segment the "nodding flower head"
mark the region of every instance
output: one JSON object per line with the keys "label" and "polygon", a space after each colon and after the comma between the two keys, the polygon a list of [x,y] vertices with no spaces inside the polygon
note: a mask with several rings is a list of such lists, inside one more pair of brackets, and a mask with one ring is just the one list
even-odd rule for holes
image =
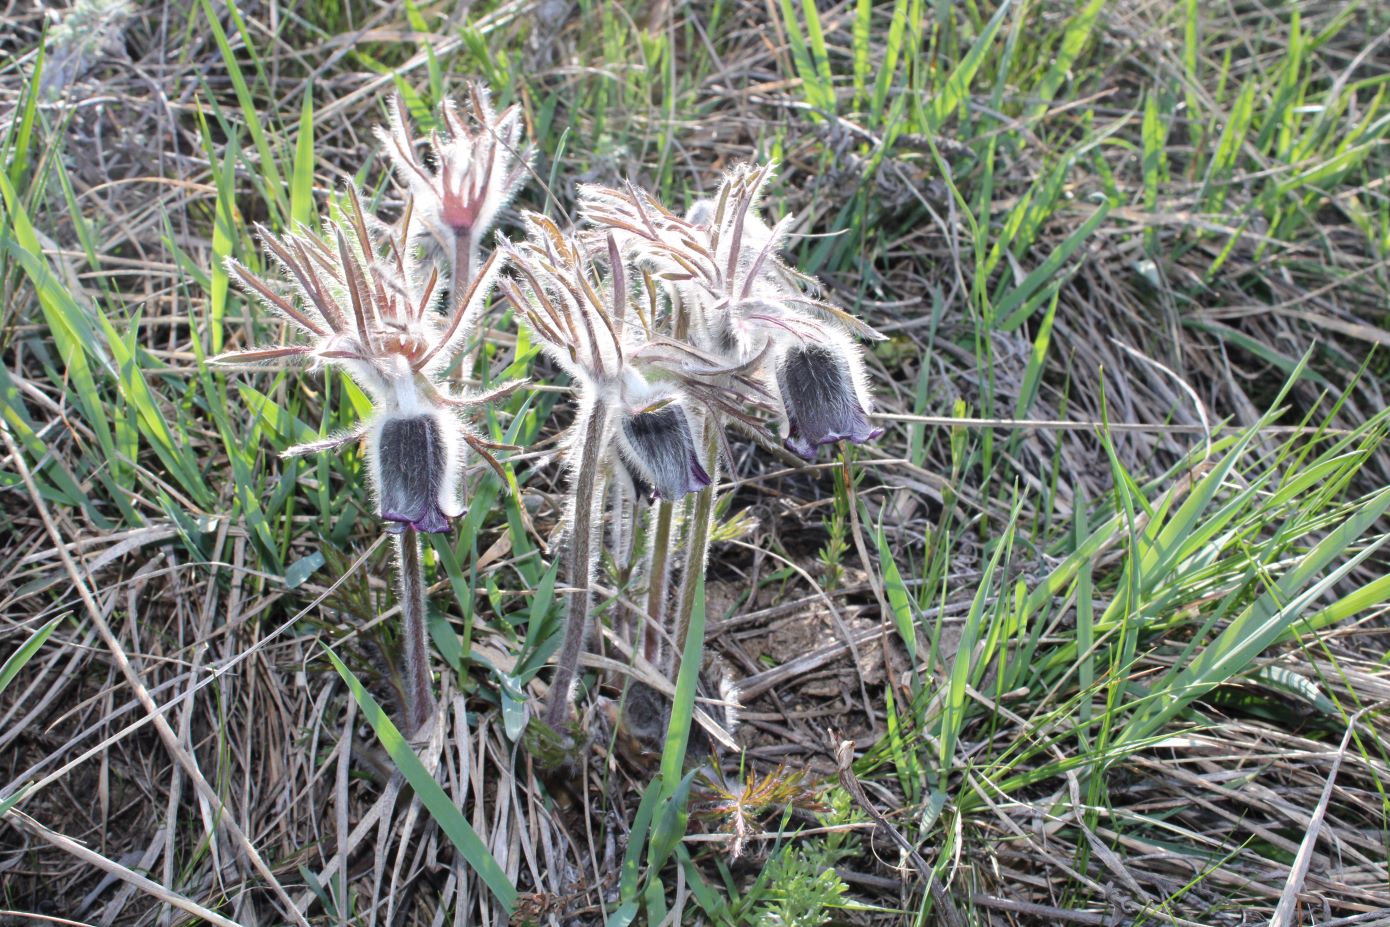
{"label": "nodding flower head", "polygon": [[882,436],[883,429],[872,426],[867,419],[868,401],[861,361],[856,348],[838,336],[822,341],[788,345],[777,358],[776,377],[786,422],[785,447],[807,461],[814,460],[819,447],[845,440],[860,445]]}
{"label": "nodding flower head", "polygon": [[648,487],[655,499],[675,500],[710,485],[711,479],[702,463],[695,443],[687,401],[672,389],[648,384],[635,370],[629,370],[624,378],[624,403],[617,435],[621,456],[635,476]]}
{"label": "nodding flower head", "polygon": [[415,219],[424,235],[448,256],[454,280],[466,282],[477,262],[478,247],[520,185],[532,156],[532,149],[522,143],[522,125],[519,111],[514,105],[498,114],[491,106],[486,89],[474,83],[468,87],[468,110],[464,112],[451,100],[444,101],[440,113],[445,133],[432,133],[429,140],[436,166],[431,168],[421,158],[402,99],[396,97],[391,108],[389,129],[379,127],[376,133],[388,151],[402,182],[408,187],[417,205]]}
{"label": "nodding flower head", "polygon": [[387,531],[398,534],[407,524],[423,532],[443,532],[448,530],[451,519],[464,513],[459,503],[460,451],[457,439],[457,423],[439,412],[386,417],[376,426],[371,459],[373,480],[379,495],[379,514],[388,524]]}
{"label": "nodding flower head", "polygon": [[423,276],[409,245],[365,212],[355,191],[348,189],[344,209],[325,222],[323,237],[304,230],[278,238],[260,228],[265,249],[281,272],[278,278],[262,279],[234,260],[228,260],[228,272],[243,288],[308,338],[304,343],[227,353],[212,360],[237,366],[279,359],[307,360],[318,366],[340,366],[368,393],[374,406],[370,417],[354,429],[285,451],[287,456],[330,450],[360,439],[364,443],[382,518],[398,525],[410,524],[424,531],[446,530],[449,518],[460,515],[462,440],[495,466],[490,450],[498,448],[470,431],[458,417],[460,411],[501,394],[459,397],[438,380],[465,343],[463,319],[478,312],[500,264],[495,253],[445,316],[435,310],[438,272]]}
{"label": "nodding flower head", "polygon": [[722,365],[728,373],[759,380],[780,394],[784,414],[786,447],[810,461],[819,446],[846,439],[861,444],[883,433],[867,421],[869,400],[859,347],[851,338],[881,339],[880,335],[855,317],[818,297],[819,285],[784,262],[780,252],[794,218],[788,214],[769,226],[757,212],[772,166],[740,165],[729,171],[715,196],[696,201],[683,218],[673,214],[647,194],[630,186],[623,190],[594,187],[581,188],[581,212],[600,229],[616,229],[629,262],[669,283],[689,321],[688,353],[701,353],[713,360],[702,365],[706,371]]}
{"label": "nodding flower head", "polygon": [[[548,218],[526,215],[531,235],[523,245],[507,245],[516,280],[505,280],[501,286],[546,352],[575,379],[586,411],[601,406],[613,415],[613,440],[628,472],[661,499],[674,500],[711,483],[695,441],[690,408],[693,398],[709,404],[717,394],[688,372],[701,366],[699,352],[686,352],[677,342],[652,336],[650,318],[632,309],[626,282],[628,272],[613,234],[604,237],[608,274],[599,273],[589,246],[579,238],[563,236]],[[717,358],[703,358],[706,371],[718,367]]]}

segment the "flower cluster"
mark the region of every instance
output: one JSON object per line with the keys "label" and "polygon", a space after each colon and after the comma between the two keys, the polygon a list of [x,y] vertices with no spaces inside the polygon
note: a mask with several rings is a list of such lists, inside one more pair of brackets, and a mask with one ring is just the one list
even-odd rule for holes
{"label": "flower cluster", "polygon": [[[727,423],[740,423],[760,438],[777,415],[784,447],[808,461],[826,444],[870,441],[882,432],[870,423],[865,371],[856,339],[878,337],[871,328],[819,297],[817,285],[785,262],[780,254],[793,217],[766,224],[757,211],[771,166],[742,165],[728,172],[715,197],[697,203],[682,217],[638,189],[580,188],[583,229],[568,232],[540,214],[524,213],[524,237],[483,247],[530,166],[518,110],[494,111],[483,89],[471,87],[464,108],[445,102],[439,132],[418,140],[399,98],[379,136],[409,197],[404,217],[393,229],[373,218],[349,187],[316,230],[300,228],[280,237],[258,230],[276,275],[264,279],[233,260],[228,271],[240,285],[304,337],[295,344],[246,350],[218,357],[223,364],[295,359],[344,370],[372,398],[372,413],[353,430],[290,450],[292,454],[334,449],[350,441],[363,442],[379,515],[397,537],[409,668],[408,727],[421,731],[432,713],[417,532],[444,532],[465,509],[462,476],[470,450],[495,467],[494,445],[470,428],[463,413],[505,391],[470,396],[449,384],[450,370],[473,340],[490,291],[498,286],[531,334],[574,383],[579,407],[566,447],[570,479],[567,524],[568,621],[545,720],[557,729],[566,717],[588,619],[603,509],[613,505],[614,552],[626,559],[645,513],[635,491],[640,486],[658,511],[643,570],[648,586],[647,625],[662,629],[674,548],[685,549],[675,638],[682,641],[709,544],[714,482]],[[699,495],[676,523],[670,504],[694,492]]]}
{"label": "flower cluster", "polygon": [[[635,314],[622,261],[617,259],[616,242],[608,236],[603,253],[613,258],[605,275],[580,237],[564,235],[547,217],[527,213],[524,217],[529,234],[525,242],[503,246],[516,276],[502,286],[550,357],[579,385],[580,416],[572,435],[585,434],[584,423],[599,417],[603,424],[596,429],[605,448],[597,455],[611,464],[625,465],[625,473],[647,487],[654,497],[672,501],[711,483],[694,441],[700,423],[689,397],[680,390],[681,372],[672,368],[650,338],[650,331]],[[568,456],[575,465],[583,454],[576,449]]]}
{"label": "flower cluster", "polygon": [[855,317],[815,296],[815,283],[785,263],[779,252],[794,218],[789,214],[770,227],[757,215],[757,204],[771,174],[771,166],[739,165],[728,174],[714,199],[698,201],[684,217],[676,216],[645,192],[596,187],[581,188],[581,212],[594,226],[617,238],[626,261],[639,271],[661,279],[671,291],[674,304],[684,313],[685,353],[702,352],[706,369],[691,373],[736,372],[775,397],[781,411],[784,446],[807,461],[814,460],[819,447],[839,442],[866,443],[883,433],[868,421],[870,399],[860,350],[852,339],[881,337]]}
{"label": "flower cluster", "polygon": [[663,633],[672,545],[686,549],[674,637],[682,647],[695,594],[695,577],[704,572],[713,511],[710,497],[726,422],[741,422],[760,435],[765,411],[780,410],[783,445],[805,460],[814,460],[820,447],[844,441],[864,443],[883,433],[869,422],[869,398],[862,358],[854,337],[878,337],[867,325],[815,295],[815,283],[784,262],[779,253],[793,219],[788,215],[769,227],[757,214],[758,200],[772,172],[769,166],[743,165],[728,173],[717,194],[680,217],[644,191],[587,186],[579,188],[584,230],[567,234],[545,216],[525,214],[526,240],[503,247],[512,272],[500,286],[538,342],[575,383],[580,401],[566,456],[572,482],[568,509],[570,616],[546,719],[554,727],[564,718],[588,616],[598,514],[605,504],[604,479],[611,476],[615,555],[627,562],[632,545],[623,528],[640,520],[621,487],[644,484],[654,499],[665,503],[699,491],[702,501],[687,512],[680,541],[674,541],[669,510],[655,516],[645,563],[636,567],[648,586],[648,633]]}

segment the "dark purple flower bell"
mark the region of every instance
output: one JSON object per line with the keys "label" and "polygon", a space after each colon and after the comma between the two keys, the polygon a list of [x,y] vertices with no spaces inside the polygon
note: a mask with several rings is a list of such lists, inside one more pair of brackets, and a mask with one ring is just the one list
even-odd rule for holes
{"label": "dark purple flower bell", "polygon": [[675,500],[710,485],[711,479],[699,460],[687,415],[678,402],[670,402],[658,408],[624,416],[621,426],[623,456],[635,471],[634,476],[651,488],[653,496],[665,500]]}
{"label": "dark purple flower bell", "polygon": [[452,517],[443,507],[452,496],[457,468],[450,465],[449,449],[437,418],[428,414],[409,417],[390,417],[382,424],[376,447],[376,481],[379,491],[381,517],[388,522],[387,531],[400,534],[407,524],[422,532],[444,532],[449,529]]}
{"label": "dark purple flower bell", "polygon": [[835,343],[808,343],[790,348],[783,355],[777,368],[777,378],[788,426],[784,446],[808,462],[814,460],[819,447],[845,440],[860,445],[882,436],[883,429],[870,424],[860,396],[850,358]]}

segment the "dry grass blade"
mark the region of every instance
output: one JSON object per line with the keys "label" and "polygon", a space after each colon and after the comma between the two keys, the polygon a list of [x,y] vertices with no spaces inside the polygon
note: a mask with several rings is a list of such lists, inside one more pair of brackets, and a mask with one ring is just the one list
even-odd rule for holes
{"label": "dry grass blade", "polygon": [[7,816],[21,827],[67,853],[130,884],[165,903],[189,913],[219,927],[244,927],[237,922],[226,918],[174,892],[118,863],[106,858],[64,835],[56,833],[19,811],[11,810]]}
{"label": "dry grass blade", "polygon": [[113,633],[87,587],[87,583],[67,549],[65,542],[6,426],[0,422],[0,439],[13,457],[30,498],[57,550],[64,567],[80,597],[89,617],[103,639],[121,673],[150,717],[167,751],[194,783],[201,798],[217,810],[217,818],[253,866],[273,889],[288,909],[288,916],[301,927],[310,927],[238,823],[234,815],[206,780],[194,759],[179,741],[178,737],[131,666],[123,648]]}
{"label": "dry grass blade", "polygon": [[1314,848],[1321,836],[1326,813],[1336,779],[1357,723],[1368,709],[1362,709],[1349,719],[1346,731],[1336,752],[1321,795],[1308,821],[1306,834],[1298,850],[1273,915],[1268,927],[1292,927],[1296,922],[1299,899],[1312,859]]}

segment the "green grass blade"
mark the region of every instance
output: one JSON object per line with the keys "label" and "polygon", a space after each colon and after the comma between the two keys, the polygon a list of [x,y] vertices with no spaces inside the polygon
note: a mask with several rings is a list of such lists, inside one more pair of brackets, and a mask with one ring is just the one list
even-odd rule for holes
{"label": "green grass blade", "polygon": [[1063,35],[1060,46],[1041,82],[1037,92],[1040,102],[1033,107],[1029,115],[1036,116],[1044,112],[1066,80],[1070,77],[1071,69],[1088,43],[1098,15],[1105,4],[1105,0],[1090,0],[1070,22]]}
{"label": "green grass blade", "polygon": [[514,911],[517,900],[517,892],[504,871],[465,818],[463,814],[426,768],[387,715],[350,669],[330,650],[327,655],[347,685],[382,746],[441,829],[508,912]]}
{"label": "green grass blade", "polygon": [[971,85],[992,46],[999,29],[1012,7],[1012,0],[1005,0],[997,9],[973,44],[970,50],[960,61],[927,107],[927,118],[926,131],[933,132],[939,130],[949,116],[965,103],[968,98]]}
{"label": "green grass blade", "polygon": [[882,61],[878,65],[878,73],[871,102],[871,124],[880,124],[884,108],[898,68],[898,60],[902,51],[907,24],[907,17],[910,4],[909,0],[895,0],[893,12],[886,38]]}
{"label": "green grass blade", "polygon": [[692,611],[686,639],[682,644],[682,656],[676,682],[676,690],[661,759],[661,771],[664,798],[671,798],[681,780],[693,717],[693,712],[703,650],[706,616],[705,577],[701,575],[697,580]]}
{"label": "green grass blade", "polygon": [[301,110],[292,172],[290,210],[291,221],[295,225],[311,225],[314,212],[314,201],[313,188],[315,159],[313,109],[313,84],[309,83],[305,89]]}
{"label": "green grass blade", "polygon": [[0,696],[4,693],[7,687],[30,660],[40,649],[66,615],[60,615],[32,633],[8,659],[0,667]]}
{"label": "green grass blade", "polygon": [[[1351,516],[1336,526],[1269,589],[1239,615],[1214,640],[1163,685],[1155,687],[1147,704],[1127,726],[1120,740],[1129,741],[1148,736],[1192,702],[1221,683],[1244,671],[1255,657],[1283,636],[1302,616],[1306,607],[1390,538],[1382,536],[1353,557],[1348,554],[1372,525],[1390,508],[1390,489],[1386,489],[1359,506]],[[1340,566],[1318,582],[1312,580],[1339,558],[1345,558]]]}
{"label": "green grass blade", "polygon": [[1032,299],[1044,285],[1053,280],[1064,263],[1076,253],[1106,218],[1114,204],[1107,200],[1052,252],[1045,261],[1026,276],[1022,282],[1007,293],[994,307],[994,317],[1002,320],[997,323],[998,330],[1007,332],[1014,331],[1027,320],[1041,303],[1041,299]]}
{"label": "green grass blade", "polygon": [[[217,14],[209,0],[201,0],[205,16],[230,77],[246,128],[250,133],[259,158],[258,168],[264,177],[266,193],[278,209],[281,220],[289,214],[288,204],[284,201],[283,182],[277,160],[267,134],[263,116],[253,98],[238,60]],[[232,7],[229,12],[240,22]]]}

